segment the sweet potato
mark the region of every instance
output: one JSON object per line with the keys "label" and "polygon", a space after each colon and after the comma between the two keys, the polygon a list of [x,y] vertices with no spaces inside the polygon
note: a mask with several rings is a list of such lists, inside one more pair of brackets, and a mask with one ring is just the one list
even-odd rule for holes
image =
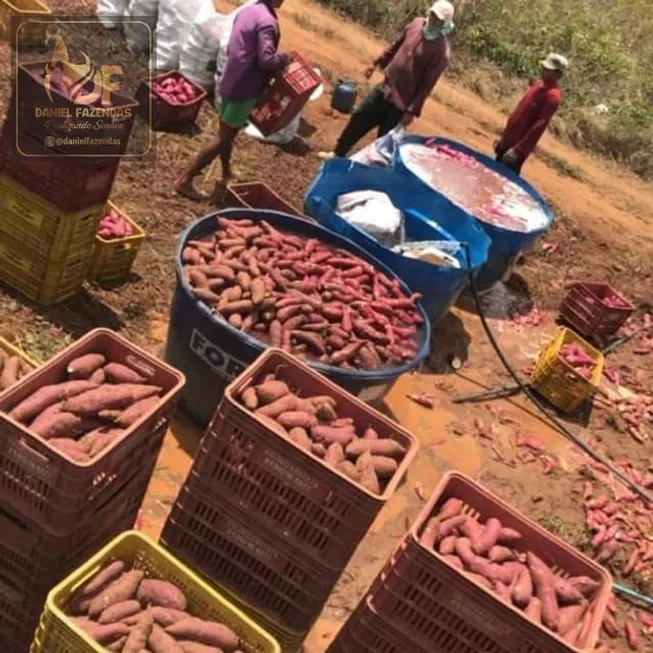
{"label": "sweet potato", "polygon": [[517,582],[514,585],[512,589],[512,599],[515,605],[524,609],[530,604],[533,596],[533,584],[531,574],[528,568],[524,567],[519,573]]}
{"label": "sweet potato", "polygon": [[132,570],[125,573],[115,580],[91,601],[89,608],[89,614],[92,618],[96,618],[105,610],[115,604],[134,598],[138,587],[144,576],[144,572],[137,570]]}
{"label": "sweet potato", "polygon": [[327,464],[335,467],[345,460],[345,456],[343,448],[339,443],[335,442],[330,444],[327,450],[324,460]]}
{"label": "sweet potato", "polygon": [[[299,398],[291,394],[287,394],[267,404],[260,407],[255,411],[257,415],[263,415],[272,418],[276,418],[283,413],[296,410],[299,402]],[[259,399],[261,399],[261,395],[259,393]]]}
{"label": "sweet potato", "polygon": [[509,561],[514,561],[516,558],[514,551],[506,547],[499,545],[495,545],[490,548],[488,552],[488,557],[491,562],[501,563]]}
{"label": "sweet potato", "polygon": [[464,571],[465,575],[472,580],[481,586],[489,590],[493,589],[492,588],[492,583],[484,577],[478,574],[468,571]]}
{"label": "sweet potato", "polygon": [[460,530],[462,525],[467,521],[468,517],[465,515],[457,515],[441,521],[439,517],[436,518],[439,525],[438,532],[438,537],[443,538]]}
{"label": "sweet potato", "polygon": [[283,437],[287,437],[288,433],[285,428],[280,425],[277,421],[272,418],[268,417],[264,415],[258,415],[259,420],[266,425],[269,429]]}
{"label": "sweet potato", "polygon": [[87,463],[90,459],[90,451],[85,451],[82,445],[70,438],[53,438],[48,441],[49,445],[56,449],[67,456],[72,460],[79,463]]}
{"label": "sweet potato", "polygon": [[44,386],[35,391],[33,394],[22,401],[10,411],[9,415],[15,420],[24,424],[27,424],[48,407],[59,402],[63,402],[67,399],[86,392],[97,387],[93,384],[86,380],[74,380],[61,383]]}
{"label": "sweet potato", "polygon": [[117,579],[123,574],[125,567],[124,562],[117,560],[108,565],[100,571],[79,590],[75,595],[85,598],[93,598],[103,590],[111,583]]}
{"label": "sweet potato", "polygon": [[575,605],[564,607],[559,609],[558,631],[561,636],[565,636],[581,621],[587,607],[587,603],[583,602]]}
{"label": "sweet potato", "polygon": [[399,459],[403,458],[406,452],[405,448],[399,443],[389,438],[379,439],[364,439],[360,438],[346,446],[346,454],[350,457],[357,457],[367,451],[376,456],[384,456]]}
{"label": "sweet potato", "polygon": [[472,541],[475,552],[480,555],[486,553],[496,544],[499,533],[502,527],[500,520],[491,516],[485,524],[480,534],[476,547],[473,539]]}
{"label": "sweet potato", "polygon": [[170,634],[166,633],[160,626],[155,624],[152,629],[148,639],[148,648],[154,653],[184,653],[183,649]]}
{"label": "sweet potato", "polygon": [[98,620],[98,623],[103,624],[107,624],[119,622],[140,612],[141,610],[141,604],[136,600],[127,600],[113,605],[102,612]]}
{"label": "sweet potato", "polygon": [[497,543],[499,544],[508,545],[515,544],[522,539],[522,535],[517,530],[510,528],[506,527],[502,527],[499,532],[497,538]]}
{"label": "sweet potato", "polygon": [[277,380],[269,380],[254,387],[259,400],[262,405],[272,404],[283,397],[290,394],[290,390],[288,386],[285,382]]}
{"label": "sweet potato", "polygon": [[360,478],[360,473],[357,469],[355,464],[350,461],[344,460],[336,465],[336,469],[353,481],[358,482]]}
{"label": "sweet potato", "polygon": [[295,427],[301,427],[309,430],[312,427],[317,426],[318,422],[317,418],[313,415],[304,411],[296,410],[285,412],[276,417],[277,422],[287,429],[291,429]]}
{"label": "sweet potato", "polygon": [[356,467],[360,475],[359,484],[369,491],[375,494],[380,494],[381,490],[378,478],[374,468],[374,463],[370,452],[366,452],[357,459]]}
{"label": "sweet potato", "polygon": [[154,619],[150,610],[148,610],[142,613],[138,621],[130,632],[121,653],[140,653],[146,646],[154,625]]}
{"label": "sweet potato", "polygon": [[456,539],[454,549],[456,554],[467,568],[470,568],[475,562],[477,557],[473,551],[471,541],[466,537],[460,537]]}
{"label": "sweet potato", "polygon": [[461,511],[463,507],[463,501],[455,497],[451,497],[443,504],[438,513],[438,518],[442,521],[446,520],[450,518],[458,515]]}
{"label": "sweet potato", "polygon": [[381,479],[387,479],[392,477],[398,469],[398,464],[396,460],[392,458],[384,456],[372,456],[374,467],[378,477]]}
{"label": "sweet potato", "polygon": [[438,537],[438,533],[440,526],[439,519],[434,517],[429,519],[420,537],[420,544],[430,550],[433,549]]}
{"label": "sweet potato", "polygon": [[86,618],[78,618],[74,618],[74,622],[92,638],[100,644],[104,645],[109,644],[129,634],[130,630],[128,626],[124,623],[100,624],[94,622]]}
{"label": "sweet potato", "polygon": [[[78,415],[69,412],[65,412],[60,409],[57,411],[52,411],[50,406],[34,420],[29,426],[29,430],[45,440],[56,438],[66,435],[75,436],[81,433],[85,430],[84,425],[84,419]],[[97,424],[90,423],[87,428],[92,428]]]}
{"label": "sweet potato", "polygon": [[250,410],[256,410],[259,405],[259,399],[255,387],[247,387],[241,394],[241,400],[244,406]]}
{"label": "sweet potato", "polygon": [[364,440],[378,440],[379,436],[376,430],[370,426],[366,430],[362,436]]}
{"label": "sweet potato", "polygon": [[125,644],[127,640],[127,635],[120,637],[120,639],[116,640],[110,644],[104,646],[104,648],[112,653],[121,653]]}
{"label": "sweet potato", "polygon": [[539,599],[535,597],[533,597],[525,609],[525,616],[538,625],[541,624],[541,603]]}
{"label": "sweet potato", "polygon": [[98,388],[86,391],[65,401],[62,407],[63,411],[83,416],[97,415],[102,410],[125,409],[137,402],[157,394],[161,391],[160,387],[152,385],[128,384],[113,385],[105,384]]}
{"label": "sweet potato", "polygon": [[104,384],[106,381],[106,375],[103,368],[99,368],[88,378],[89,382],[97,386]]}
{"label": "sweet potato", "polygon": [[121,412],[115,420],[116,424],[124,428],[128,428],[135,423],[158,405],[161,400],[159,396],[153,394],[153,396],[137,401],[128,408]]}
{"label": "sweet potato", "polygon": [[173,624],[188,618],[191,616],[186,612],[158,606],[153,606],[151,609],[152,614],[156,623],[162,627],[165,628]]}
{"label": "sweet potato", "polygon": [[223,649],[225,653],[229,653],[235,650],[239,644],[238,636],[229,628],[225,625],[207,621],[194,617],[189,618],[176,623],[166,628],[167,633],[180,640],[189,640]]}
{"label": "sweet potato", "polygon": [[[221,653],[221,649],[196,642],[188,641],[179,641],[178,643],[184,653]],[[234,653],[238,653],[236,650]]]}
{"label": "sweet potato", "polygon": [[562,605],[577,604],[582,603],[584,598],[582,593],[570,581],[554,575],[554,584],[558,602]]}
{"label": "sweet potato", "polygon": [[97,456],[109,446],[124,433],[124,429],[109,427],[101,427],[92,431],[79,438],[78,444],[84,447],[88,447],[88,454],[91,459]]}
{"label": "sweet potato", "polygon": [[527,557],[527,562],[531,575],[536,596],[540,600],[541,606],[541,616],[543,624],[553,631],[557,631],[559,618],[559,610],[556,595],[553,574],[547,565],[532,552],[528,552]]}
{"label": "sweet potato", "polygon": [[314,440],[325,444],[329,444],[333,442],[337,442],[346,447],[355,437],[355,432],[353,427],[333,427],[321,425],[311,427],[311,435]]}
{"label": "sweet potato", "polygon": [[7,358],[2,367],[2,373],[0,376],[0,389],[6,389],[12,386],[19,380],[21,359],[19,357],[16,356]]}
{"label": "sweet potato", "polygon": [[484,527],[478,521],[471,517],[467,517],[460,527],[461,533],[467,537],[471,542],[473,551],[476,553],[481,549],[481,540]]}
{"label": "sweet potato", "polygon": [[320,419],[328,422],[332,422],[336,420],[338,416],[336,412],[332,403],[327,402],[323,402],[316,405],[315,412],[316,416]]}
{"label": "sweet potato", "polygon": [[69,362],[66,371],[70,379],[88,379],[99,369],[105,364],[106,358],[103,354],[97,353],[90,353],[81,356]]}
{"label": "sweet potato", "polygon": [[443,555],[442,558],[448,563],[455,568],[463,570],[463,564],[457,556],[453,554],[448,555]]}
{"label": "sweet potato", "polygon": [[312,450],[312,445],[311,440],[305,428],[299,427],[294,427],[288,432],[288,436],[290,440],[296,444],[302,449],[308,451]]}
{"label": "sweet potato", "polygon": [[457,537],[452,535],[442,539],[439,543],[438,548],[438,552],[442,555],[449,555],[454,553]]}
{"label": "sweet potato", "polygon": [[592,598],[600,586],[599,582],[586,576],[579,576],[568,579],[569,584],[576,588],[586,598]]}
{"label": "sweet potato", "polygon": [[129,367],[122,364],[113,362],[108,364],[103,368],[108,381],[115,384],[139,384],[144,383],[147,379]]}
{"label": "sweet potato", "polygon": [[183,611],[187,608],[187,601],[183,592],[175,585],[167,581],[154,579],[145,579],[140,583],[137,593],[137,599],[144,605],[158,606]]}

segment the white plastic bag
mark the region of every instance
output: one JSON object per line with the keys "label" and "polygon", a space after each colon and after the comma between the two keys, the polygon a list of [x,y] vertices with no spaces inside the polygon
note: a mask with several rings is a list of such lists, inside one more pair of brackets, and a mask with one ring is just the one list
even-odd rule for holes
{"label": "white plastic bag", "polygon": [[181,44],[186,41],[194,20],[202,5],[204,0],[160,0],[158,18],[156,30],[156,49],[154,65],[160,70],[178,69],[180,56]]}
{"label": "white plastic bag", "polygon": [[96,15],[104,27],[109,29],[116,28],[118,25],[109,19],[113,17],[123,17],[130,1],[128,0],[97,0]]}
{"label": "white plastic bag", "polygon": [[363,230],[382,244],[391,247],[401,243],[404,218],[402,212],[394,206],[387,194],[377,191],[366,190],[347,193],[338,197],[336,209],[338,214],[351,224]]}
{"label": "white plastic bag", "polygon": [[301,112],[299,112],[286,127],[266,137],[251,123],[246,127],[245,132],[248,135],[264,143],[283,145],[289,144],[295,137],[299,129],[301,121]]}
{"label": "white plastic bag", "polygon": [[461,265],[460,261],[456,258],[455,254],[460,252],[461,247],[459,243],[450,241],[415,241],[394,247],[394,251],[408,258],[416,259],[443,267],[448,267],[460,269]]}
{"label": "white plastic bag", "polygon": [[382,137],[377,139],[369,145],[350,157],[350,160],[367,165],[387,168],[391,165],[394,153],[398,143],[404,135],[404,128],[400,124],[387,134]]}
{"label": "white plastic bag", "polygon": [[220,38],[225,29],[224,25],[231,20],[229,14],[222,14],[215,11],[213,0],[204,0],[195,18],[185,41],[181,46],[179,65],[180,72],[195,83],[209,90],[214,83],[217,53],[220,45]]}
{"label": "white plastic bag", "polygon": [[124,23],[124,31],[125,37],[129,45],[141,51],[145,51],[149,50],[151,41],[150,34],[154,34],[156,28],[159,6],[159,0],[131,0],[125,14],[125,18],[136,18],[141,19],[149,26],[150,32],[143,25]]}

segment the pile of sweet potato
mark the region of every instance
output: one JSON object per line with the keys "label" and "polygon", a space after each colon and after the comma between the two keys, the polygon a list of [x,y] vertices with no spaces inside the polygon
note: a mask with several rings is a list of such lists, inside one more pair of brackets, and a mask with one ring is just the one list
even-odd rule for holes
{"label": "pile of sweet potato", "polygon": [[8,415],[25,426],[35,435],[41,438],[76,462],[85,463],[99,455],[140,418],[155,408],[161,399],[162,388],[148,384],[147,379],[128,366],[114,362],[108,362],[105,356],[99,353],[90,353],[73,360],[67,366],[64,377],[59,383],[42,386],[11,409]]}
{"label": "pile of sweet potato", "polygon": [[114,240],[132,236],[133,234],[133,227],[117,209],[111,208],[100,220],[97,231],[97,235],[104,240]]}
{"label": "pile of sweet potato", "polygon": [[0,391],[6,390],[27,374],[32,371],[32,367],[23,359],[19,356],[14,355],[10,355],[0,348]]}
{"label": "pile of sweet potato", "polygon": [[272,430],[295,443],[299,447],[320,459],[333,468],[371,492],[379,494],[393,476],[406,453],[405,446],[390,438],[383,438],[370,426],[357,425],[352,418],[339,417],[337,402],[333,397],[327,395],[302,397],[285,382],[272,375],[267,375],[260,383],[249,386],[240,393],[240,401]]}
{"label": "pile of sweet potato", "polygon": [[444,560],[493,593],[501,600],[523,611],[528,619],[556,633],[571,645],[584,648],[589,634],[599,582],[586,576],[563,578],[557,574],[537,555],[521,546],[522,536],[517,530],[503,526],[498,518],[491,517],[484,523],[465,513],[463,500],[449,497],[443,504],[436,516],[430,519],[420,536],[421,543],[437,552]]}
{"label": "pile of sweet potato", "polygon": [[560,357],[580,374],[580,375],[589,380],[596,366],[595,362],[582,346],[576,343],[565,344],[561,349]]}
{"label": "pile of sweet potato", "polygon": [[146,577],[144,571],[134,568],[127,571],[123,562],[118,560],[107,565],[77,591],[70,600],[66,610],[78,626],[108,651],[120,653],[241,653],[238,636],[227,626],[217,622],[204,620],[187,612],[187,599],[183,591],[171,582]]}
{"label": "pile of sweet potato", "polygon": [[292,353],[345,369],[376,370],[413,359],[417,352],[417,330],[422,321],[418,306],[419,295],[405,296],[398,281],[376,270],[371,264],[346,250],[332,248],[315,239],[309,239],[277,230],[265,221],[237,220],[218,218],[219,229],[212,237],[188,242],[182,253],[184,273],[194,295],[236,328]]}

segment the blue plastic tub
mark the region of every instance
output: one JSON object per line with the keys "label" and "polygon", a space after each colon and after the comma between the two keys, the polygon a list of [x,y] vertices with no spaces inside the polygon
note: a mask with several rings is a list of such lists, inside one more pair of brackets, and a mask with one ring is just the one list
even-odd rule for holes
{"label": "blue plastic tub", "polygon": [[[181,255],[187,241],[201,238],[216,231],[218,216],[264,220],[281,229],[310,238],[316,238],[330,245],[350,250],[392,278],[396,276],[388,268],[348,240],[317,225],[283,213],[248,209],[226,209],[206,216],[193,223],[180,235],[175,259],[177,284],[172,304],[166,350],[166,360],[186,375],[187,383],[181,398],[181,405],[196,422],[202,425],[209,423],[228,383],[254,360],[267,348],[266,344],[236,329],[210,312],[208,307],[194,298],[183,275]],[[401,366],[377,371],[347,371],[318,363],[308,362],[311,366],[348,391],[370,404],[380,401],[398,377],[416,367],[429,353],[431,328],[423,307],[419,307],[424,323],[418,333],[419,343],[417,357]],[[407,294],[410,290],[402,282],[402,287]]]}
{"label": "blue plastic tub", "polygon": [[452,206],[443,211],[433,207],[437,200],[434,192],[418,180],[410,179],[389,170],[373,168],[344,159],[338,159],[324,163],[305,194],[304,211],[326,227],[352,241],[384,263],[414,291],[423,294],[422,305],[433,323],[444,317],[466,287],[469,279],[469,270],[464,249],[454,247],[452,252],[460,264],[460,268],[438,265],[405,257],[393,251],[359,228],[350,224],[335,212],[339,195],[360,190],[372,190],[386,193],[397,208],[404,212],[405,219],[406,241],[444,241],[469,244],[473,271],[478,270],[486,263],[490,240],[467,213]]}
{"label": "blue plastic tub", "polygon": [[[549,230],[553,223],[554,217],[548,205],[533,186],[507,168],[490,157],[455,141],[443,138],[428,138],[420,136],[406,136],[401,142],[395,153],[392,167],[398,174],[415,179],[424,187],[431,188],[414,175],[404,164],[401,155],[401,145],[408,143],[425,143],[430,140],[436,144],[445,144],[475,158],[484,165],[500,174],[521,187],[538,203],[548,218],[547,225],[526,233],[513,231],[476,220],[477,224],[481,227],[491,240],[487,261],[477,274],[475,281],[479,290],[487,290],[509,274],[516,259],[530,248],[539,236]],[[435,198],[434,210],[441,214],[455,209],[469,215],[444,195],[432,188]]]}

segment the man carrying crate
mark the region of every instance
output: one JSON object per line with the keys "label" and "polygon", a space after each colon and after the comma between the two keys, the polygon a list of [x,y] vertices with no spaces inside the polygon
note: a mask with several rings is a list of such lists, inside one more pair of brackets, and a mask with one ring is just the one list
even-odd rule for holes
{"label": "man carrying crate", "polygon": [[176,183],[176,192],[194,200],[207,199],[195,189],[193,181],[205,167],[220,157],[224,182],[232,177],[231,158],[235,138],[248,121],[250,114],[273,75],[284,68],[289,61],[289,55],[278,52],[280,32],[276,9],[280,8],[285,0],[260,0],[237,13],[227,49],[227,61],[220,84],[220,91],[222,98],[219,134],[201,151],[188,169]]}
{"label": "man carrying crate", "polygon": [[383,69],[385,76],[383,84],[375,87],[354,113],[338,140],[334,152],[319,152],[320,158],[327,160],[337,157],[345,157],[358,141],[376,127],[380,137],[388,133],[398,125],[408,126],[415,118],[420,116],[423,105],[448,65],[450,58],[450,48],[446,35],[453,30],[454,6],[447,0],[438,0],[430,7],[427,17],[416,18],[407,26],[402,34],[386,51],[381,54],[365,72],[366,79],[370,79],[376,68]]}

